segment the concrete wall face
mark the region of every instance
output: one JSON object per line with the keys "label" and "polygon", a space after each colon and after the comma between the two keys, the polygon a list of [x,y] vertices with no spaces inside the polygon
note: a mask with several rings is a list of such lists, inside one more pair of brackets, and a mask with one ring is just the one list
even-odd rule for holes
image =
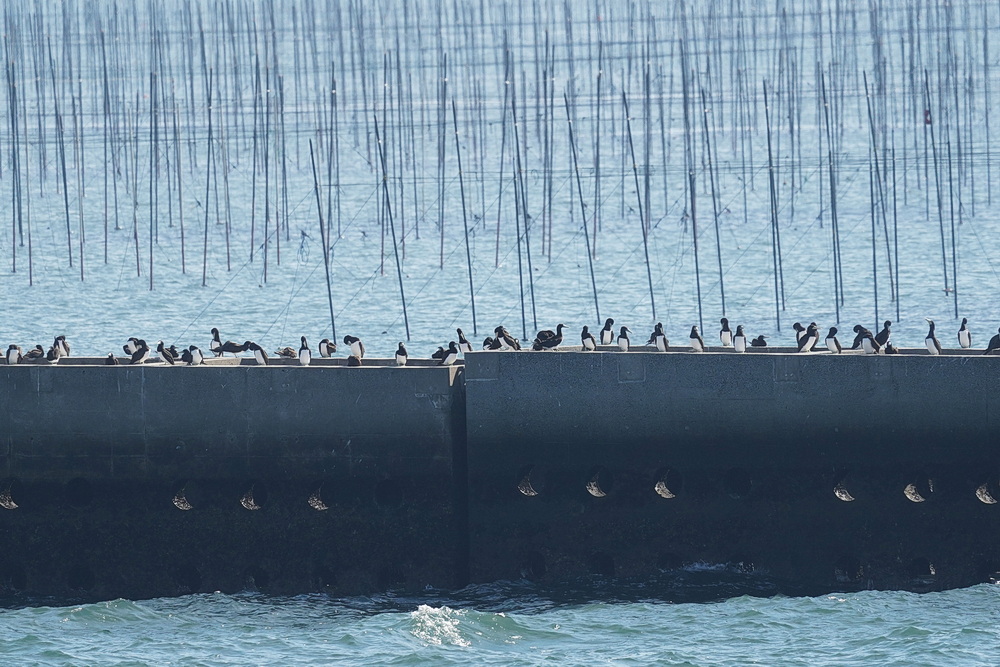
{"label": "concrete wall face", "polygon": [[870,586],[920,589],[977,583],[1000,565],[1000,519],[995,506],[981,502],[983,490],[997,497],[1000,395],[991,382],[1000,360],[992,358],[909,356],[881,357],[779,354],[560,353],[534,354],[472,353],[467,361],[470,521],[473,579],[488,580],[524,575],[545,578],[598,574],[644,577],[687,563],[702,561],[770,573],[792,593]]}
{"label": "concrete wall face", "polygon": [[456,413],[464,414],[461,368],[216,367],[208,368],[60,366],[0,367],[0,505],[16,505],[16,509],[0,509],[0,590],[27,590],[37,594],[143,597],[206,590],[238,591],[248,586],[281,593],[322,590],[353,594],[395,586],[453,585],[456,570],[453,459]]}

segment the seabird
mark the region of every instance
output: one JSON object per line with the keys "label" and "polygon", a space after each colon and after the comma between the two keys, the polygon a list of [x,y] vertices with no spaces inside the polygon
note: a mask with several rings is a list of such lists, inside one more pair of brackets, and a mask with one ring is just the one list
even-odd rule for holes
{"label": "seabird", "polygon": [[312,356],[310,348],[308,347],[306,337],[302,335],[301,340],[301,345],[298,351],[297,357],[300,365],[307,366],[310,364]]}
{"label": "seabird", "polygon": [[355,356],[360,359],[364,357],[365,349],[363,343],[360,338],[349,335],[345,335],[344,340],[344,344],[349,346],[351,352],[351,356]]}
{"label": "seabird", "polygon": [[998,329],[998,334],[993,336],[990,340],[988,344],[987,348],[984,354],[989,354],[994,351],[1000,349],[1000,329]]}
{"label": "seabird", "polygon": [[6,355],[6,363],[9,365],[19,364],[23,357],[23,350],[17,344],[11,344],[8,348]]}
{"label": "seabird", "polygon": [[52,363],[57,363],[59,359],[62,355],[60,346],[55,345],[51,346],[45,356],[46,360]]}
{"label": "seabird", "polygon": [[862,342],[866,336],[871,336],[871,331],[859,324],[854,326],[853,330],[856,334],[855,338],[850,349],[857,349],[861,346]]}
{"label": "seabird", "polygon": [[455,341],[451,341],[448,348],[445,353],[440,362],[440,365],[447,365],[449,366],[454,364],[458,357],[459,352],[457,344]]}
{"label": "seabird", "polygon": [[347,365],[349,367],[358,367],[362,366],[362,362],[360,357],[354,355],[348,356]]}
{"label": "seabird", "polygon": [[883,325],[883,329],[874,337],[875,341],[881,346],[885,346],[889,341],[891,333],[890,334],[890,329],[892,322],[888,320],[886,320]]}
{"label": "seabird", "polygon": [[928,318],[925,318],[929,325],[929,330],[927,335],[925,338],[925,344],[928,350],[931,355],[937,355],[941,354],[942,348],[935,334],[935,325],[934,321]]}
{"label": "seabird", "polygon": [[702,352],[706,350],[706,347],[697,326],[692,326],[689,338],[690,344],[693,352]]}
{"label": "seabird", "polygon": [[115,356],[113,352],[107,354],[105,361],[105,365],[114,366],[119,365],[119,360]]}
{"label": "seabird", "polygon": [[445,348],[442,346],[438,346],[437,350],[431,355],[431,359],[440,360],[444,358],[445,354]]}
{"label": "seabird", "polygon": [[398,348],[395,354],[395,361],[397,366],[402,366],[406,365],[407,361],[407,352],[402,341],[398,343]]}
{"label": "seabird", "polygon": [[219,330],[213,327],[211,330],[213,336],[212,340],[210,344],[210,351],[217,357],[222,356],[222,352],[220,349],[222,344]]}
{"label": "seabird", "polygon": [[745,334],[743,325],[738,325],[733,341],[734,348],[736,352],[743,353],[746,351],[747,345],[747,339]]}
{"label": "seabird", "polygon": [[967,326],[968,319],[963,317],[958,334],[959,345],[963,348],[970,348],[972,344],[971,337],[971,332]]}
{"label": "seabird", "polygon": [[720,334],[720,339],[723,347],[730,347],[733,343],[733,334],[729,327],[729,322],[727,318],[723,318],[720,320],[722,327]]}
{"label": "seabird", "polygon": [[144,363],[149,357],[150,353],[150,349],[145,341],[141,339],[138,339],[136,345],[136,352],[132,354],[129,363],[132,365],[136,365]]}
{"label": "seabird", "polygon": [[798,352],[811,352],[819,339],[818,326],[816,323],[811,323],[808,328],[804,336],[799,339],[798,346]]}
{"label": "seabird", "polygon": [[630,345],[630,341],[628,335],[631,331],[625,326],[620,327],[620,332],[617,341],[619,348],[623,353],[629,351]]}
{"label": "seabird", "polygon": [[615,321],[611,318],[607,318],[605,322],[604,327],[600,330],[599,335],[600,345],[609,345],[613,343],[614,339],[613,326]]}
{"label": "seabird", "polygon": [[762,334],[757,337],[751,340],[751,347],[767,347],[766,336]]}
{"label": "seabird", "polygon": [[837,327],[831,327],[825,340],[825,343],[829,351],[832,353],[840,354],[842,351],[842,346],[836,336],[838,331]]}
{"label": "seabird", "polygon": [[328,358],[337,351],[337,346],[328,339],[324,338],[318,343],[318,349],[321,357]]}
{"label": "seabird", "polygon": [[472,347],[461,328],[457,329],[458,340],[458,344],[460,351],[464,353],[468,352],[472,352]]}
{"label": "seabird", "polygon": [[45,357],[45,351],[39,343],[35,347],[24,354],[23,359],[31,361],[35,361],[41,359]]}
{"label": "seabird", "polygon": [[216,356],[222,356],[222,353],[230,353],[235,355],[242,352],[246,351],[248,345],[250,341],[247,341],[242,344],[235,343],[227,340],[226,342],[221,345],[218,349],[219,354]]}
{"label": "seabird", "polygon": [[596,349],[597,343],[595,338],[589,331],[589,327],[584,325],[581,334],[581,343],[583,351],[592,351]]}
{"label": "seabird", "polygon": [[204,356],[201,350],[196,346],[190,345],[188,349],[190,359],[187,363],[192,366],[202,365],[204,362]]}
{"label": "seabird", "polygon": [[293,348],[289,346],[285,346],[275,351],[275,355],[286,358],[293,359],[297,358],[297,351]]}
{"label": "seabird", "polygon": [[161,360],[171,365],[175,365],[176,358],[170,351],[169,349],[165,348],[164,342],[161,339],[157,344],[156,350]]}
{"label": "seabird", "polygon": [[792,326],[795,331],[796,340],[797,345],[806,332],[806,328],[799,322],[795,322]]}
{"label": "seabird", "polygon": [[246,345],[248,350],[252,351],[256,362],[259,365],[268,365],[269,358],[265,350],[261,346],[254,342],[248,341]]}
{"label": "seabird", "polygon": [[127,356],[130,356],[136,352],[138,348],[138,339],[135,337],[130,337],[127,342],[123,346],[123,350]]}
{"label": "seabird", "polygon": [[662,323],[658,323],[654,326],[654,330],[646,344],[653,344],[658,351],[665,352],[669,351],[669,343],[664,332]]}
{"label": "seabird", "polygon": [[509,349],[520,350],[521,348],[520,342],[509,333],[503,325],[497,327],[494,332],[495,334],[494,340],[500,342],[500,349]]}
{"label": "seabird", "polygon": [[557,327],[557,331],[547,330],[543,330],[538,332],[532,346],[533,350],[538,351],[546,349],[553,349],[562,343],[563,339],[563,329],[567,326],[561,323]]}
{"label": "seabird", "polygon": [[869,330],[864,329],[863,334],[864,334],[861,342],[861,346],[865,354],[878,354],[880,351],[882,346]]}
{"label": "seabird", "polygon": [[66,357],[70,356],[70,347],[67,342],[65,335],[60,335],[55,338],[54,342],[54,346],[59,348],[60,356],[64,356]]}

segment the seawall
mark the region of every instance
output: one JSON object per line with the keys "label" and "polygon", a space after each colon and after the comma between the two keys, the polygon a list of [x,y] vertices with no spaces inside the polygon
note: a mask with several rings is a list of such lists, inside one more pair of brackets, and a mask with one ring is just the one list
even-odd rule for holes
{"label": "seawall", "polygon": [[542,581],[594,575],[639,578],[700,561],[768,573],[792,593],[871,587],[926,590],[976,584],[1000,570],[999,488],[1000,393],[992,388],[1000,358],[977,356],[791,354],[772,349],[765,353],[473,352],[463,366],[343,367],[343,360],[318,360],[307,369],[283,363],[264,368],[234,359],[201,368],[101,366],[102,360],[0,368],[0,590],[55,596],[139,597],[252,587],[279,594],[326,590],[340,595],[525,577]]}

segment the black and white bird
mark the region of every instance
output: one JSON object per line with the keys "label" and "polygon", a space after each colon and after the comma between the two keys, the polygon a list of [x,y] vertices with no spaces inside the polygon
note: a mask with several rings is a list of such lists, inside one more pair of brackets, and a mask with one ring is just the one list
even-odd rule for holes
{"label": "black and white bird", "polygon": [[107,354],[107,356],[104,363],[105,365],[114,366],[120,365],[119,361],[116,357],[113,352]]}
{"label": "black and white bird", "polygon": [[828,349],[832,353],[839,354],[842,352],[842,348],[841,344],[837,338],[838,331],[837,327],[831,327],[825,340],[825,343]]}
{"label": "black and white bird", "polygon": [[175,365],[176,358],[168,348],[166,348],[164,343],[161,339],[157,344],[156,350],[161,360],[171,365]]}
{"label": "black and white bird", "polygon": [[204,362],[204,356],[200,349],[196,345],[191,345],[185,350],[181,352],[181,360],[190,366],[202,365]]}
{"label": "black and white bird", "polygon": [[360,338],[349,335],[345,335],[344,340],[345,345],[349,346],[351,356],[355,356],[360,359],[364,357],[365,351],[364,345]]}
{"label": "black and white bird", "polygon": [[358,367],[362,366],[362,362],[360,357],[354,355],[348,356],[347,365],[349,367]]}
{"label": "black and white bird", "polygon": [[472,352],[472,348],[471,344],[468,340],[461,328],[457,329],[458,340],[458,344],[459,348],[462,353]]}
{"label": "black and white bird", "polygon": [[444,358],[446,351],[443,346],[439,346],[435,352],[431,354],[431,359],[440,360]]}
{"label": "black and white bird", "polygon": [[795,331],[796,339],[796,343],[797,345],[806,332],[806,328],[799,322],[795,322],[792,326]]}
{"label": "black and white bird", "polygon": [[940,343],[936,337],[935,332],[935,325],[934,321],[928,318],[925,318],[929,325],[929,330],[927,335],[925,338],[925,345],[928,351],[932,355],[940,355],[942,350]]}
{"label": "black and white bird", "polygon": [[743,353],[746,351],[747,345],[747,338],[745,334],[743,325],[738,325],[736,332],[733,338],[733,345],[736,352]]}
{"label": "black and white bird", "polygon": [[146,360],[147,361],[150,355],[150,349],[145,340],[138,339],[136,343],[136,351],[131,356],[129,364],[133,365],[143,364]]}
{"label": "black and white bird", "polygon": [[811,323],[807,329],[805,334],[799,339],[798,346],[798,352],[811,352],[813,348],[818,342],[819,338],[818,327],[816,323]]}
{"label": "black and white bird", "polygon": [[451,366],[457,361],[459,353],[458,347],[456,341],[451,341],[440,362],[440,365]]}
{"label": "black and white bird", "polygon": [[59,348],[60,356],[66,357],[70,356],[70,347],[66,340],[66,335],[60,335],[55,337],[54,341],[53,346]]}
{"label": "black and white bird", "polygon": [[733,334],[729,326],[729,322],[727,318],[723,318],[720,320],[722,327],[720,331],[720,340],[723,347],[730,347],[733,343]]}
{"label": "black and white bird", "polygon": [[853,329],[856,335],[850,349],[857,349],[861,347],[862,342],[866,336],[870,336],[871,334],[870,330],[859,324],[856,324]]}
{"label": "black and white bird", "polygon": [[880,354],[882,346],[878,341],[877,338],[872,335],[871,331],[864,329],[863,334],[864,334],[861,341],[861,347],[865,354]]}
{"label": "black and white bird", "polygon": [[17,344],[10,344],[6,353],[6,361],[7,365],[12,365],[19,364],[23,357],[23,350]]}
{"label": "black and white bird", "polygon": [[308,346],[307,341],[305,336],[301,336],[301,344],[297,356],[298,361],[300,365],[307,366],[310,364],[312,356],[311,350]]}
{"label": "black and white bird", "polygon": [[258,344],[249,340],[247,343],[247,349],[253,353],[255,361],[259,365],[268,365],[269,361],[269,357],[265,350]]}
{"label": "black and white bird", "polygon": [[967,325],[968,323],[967,318],[963,318],[958,333],[958,340],[961,347],[967,349],[971,347],[972,343],[971,336],[971,332]]}
{"label": "black and white bird", "polygon": [[536,351],[547,349],[553,349],[562,343],[563,339],[563,329],[567,326],[561,323],[557,327],[556,331],[548,330],[539,331],[533,342],[532,349]]}
{"label": "black and white bird", "polygon": [[323,338],[318,345],[318,350],[321,357],[328,358],[332,356],[337,350],[337,345],[326,338]]}
{"label": "black and white bird", "polygon": [[484,340],[482,346],[482,350],[499,350],[502,346],[500,342],[496,339],[488,335]]}
{"label": "black and white bird", "polygon": [[667,352],[669,349],[669,343],[664,332],[662,323],[658,323],[654,326],[654,330],[646,344],[653,344],[658,351],[663,352]]}
{"label": "black and white bird", "polygon": [[213,327],[211,331],[213,337],[209,347],[210,351],[217,357],[222,356],[222,351],[220,350],[222,343],[219,330]]}
{"label": "black and white bird", "polygon": [[874,336],[875,341],[881,346],[884,347],[889,342],[891,334],[890,327],[891,329],[892,321],[886,320],[883,325],[883,329],[879,333]]}
{"label": "black and white bird", "polygon": [[692,328],[689,337],[689,341],[693,352],[702,352],[706,350],[706,347],[701,335],[697,326],[692,326]]}
{"label": "black and white bird", "polygon": [[298,354],[297,350],[289,346],[286,346],[274,351],[277,356],[289,359],[296,359]]}
{"label": "black and white bird", "polygon": [[62,356],[61,348],[55,344],[50,347],[46,354],[46,360],[52,363],[58,363],[59,358]]}
{"label": "black and white bird", "polygon": [[222,356],[223,353],[232,353],[234,356],[242,352],[246,351],[249,341],[244,342],[243,344],[239,344],[228,340],[222,344],[218,349],[218,356]]}
{"label": "black and white bird", "polygon": [[629,351],[630,345],[628,334],[632,332],[625,326],[621,326],[617,341],[619,349],[623,352]]}
{"label": "black and white bird", "polygon": [[767,347],[766,336],[762,334],[757,337],[751,340],[751,347]]}
{"label": "black and white bird", "polygon": [[494,333],[494,340],[499,341],[500,345],[499,349],[506,350],[511,349],[520,351],[521,347],[519,340],[513,337],[505,327],[502,325],[495,328]]}
{"label": "black and white bird", "polygon": [[406,365],[408,356],[404,343],[400,341],[395,355],[395,362],[397,366],[402,366]]}
{"label": "black and white bird", "polygon": [[589,327],[584,325],[581,334],[581,345],[583,351],[595,351],[597,344],[596,338],[589,332]]}
{"label": "black and white bird", "polygon": [[611,318],[607,318],[603,327],[599,333],[599,340],[601,345],[611,345],[614,341],[614,334],[613,330],[614,320]]}
{"label": "black and white bird", "polygon": [[138,338],[134,337],[130,337],[127,341],[123,346],[123,350],[127,356],[131,357],[138,349]]}
{"label": "black and white bird", "polygon": [[994,351],[1000,350],[1000,329],[998,329],[998,334],[994,335],[990,340],[984,354],[989,354]]}
{"label": "black and white bird", "polygon": [[40,344],[36,344],[33,348],[27,351],[24,355],[23,359],[30,361],[36,361],[44,359],[46,352]]}

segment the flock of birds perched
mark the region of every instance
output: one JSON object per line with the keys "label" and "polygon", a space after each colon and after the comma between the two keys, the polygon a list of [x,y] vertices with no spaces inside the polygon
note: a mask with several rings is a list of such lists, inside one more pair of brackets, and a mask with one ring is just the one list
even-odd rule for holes
{"label": "flock of birds perched", "polygon": [[[167,347],[161,339],[153,349],[142,339],[131,336],[122,347],[130,365],[142,364],[149,360],[154,349],[161,361],[171,365],[182,364],[194,366],[203,364],[206,356],[195,344],[179,351],[174,345]],[[11,344],[6,353],[6,362],[10,365],[25,362],[58,362],[60,358],[70,356],[70,347],[64,335],[58,335],[47,352],[40,344],[25,352],[19,345]],[[893,354],[899,351],[891,342],[891,321],[886,320],[880,332],[875,333],[859,324],[853,328],[855,337],[850,349],[862,349],[865,354]],[[598,345],[617,345],[621,351],[629,352],[631,329],[622,325],[616,337],[613,318],[608,318],[596,338],[585,325],[581,333],[582,351],[595,351]],[[212,328],[209,354],[215,357],[251,351],[257,364],[268,365],[270,357],[263,347],[252,341],[241,343],[222,341],[218,328]],[[766,336],[761,335],[749,340],[741,324],[731,331],[728,318],[721,318],[719,336],[722,347],[744,353],[748,347],[767,347]],[[454,365],[460,353],[471,352],[473,348],[460,327],[457,341],[450,341],[448,347],[440,347],[430,356],[441,365]],[[807,327],[797,322],[793,325],[798,352],[813,352],[820,346],[819,326],[814,322]],[[483,341],[482,350],[522,350],[521,343],[502,325]],[[554,349],[563,343],[566,325],[559,323],[555,330],[540,330],[531,344],[531,349],[537,351]],[[302,335],[300,348],[284,347],[273,353],[279,357],[297,359],[300,365],[309,365],[313,357],[306,338]],[[361,366],[366,348],[360,338],[346,334],[342,342],[349,348],[348,366]],[[671,349],[661,323],[657,323],[646,344],[664,353]],[[939,355],[943,350],[936,334],[933,320],[926,318],[930,326],[924,344],[931,355]],[[688,341],[692,352],[704,352],[708,348],[697,326],[692,326]],[[831,327],[823,343],[829,352],[839,354],[844,349],[837,337],[838,327]],[[966,349],[973,347],[967,318],[963,318],[957,336],[960,347]],[[325,338],[318,343],[320,357],[331,358],[338,348],[336,343]],[[399,342],[394,358],[397,366],[407,365],[408,354],[403,342]],[[991,339],[984,354],[1000,351],[1000,328]],[[108,353],[105,364],[118,365],[122,363],[114,353]]]}

